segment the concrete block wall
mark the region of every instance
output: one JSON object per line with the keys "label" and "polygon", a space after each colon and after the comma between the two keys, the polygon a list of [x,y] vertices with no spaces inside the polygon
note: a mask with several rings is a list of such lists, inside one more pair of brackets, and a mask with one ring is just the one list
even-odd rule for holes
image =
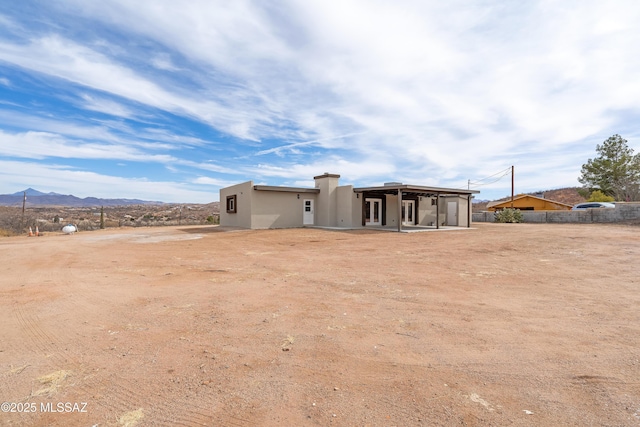
{"label": "concrete block wall", "polygon": [[[523,218],[523,222],[528,223],[611,223],[640,220],[640,202],[618,202],[615,209],[604,209],[604,208],[573,211],[522,211]],[[472,214],[473,222],[494,222],[494,217],[495,213],[486,211]]]}

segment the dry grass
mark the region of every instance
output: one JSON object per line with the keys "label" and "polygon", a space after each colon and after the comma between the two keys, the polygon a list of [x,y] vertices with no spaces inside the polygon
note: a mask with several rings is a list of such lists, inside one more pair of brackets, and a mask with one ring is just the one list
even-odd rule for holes
{"label": "dry grass", "polygon": [[46,395],[51,396],[56,393],[57,390],[61,384],[65,379],[71,375],[71,371],[59,370],[47,375],[42,376],[38,378],[38,381],[45,386],[31,395],[36,396]]}
{"label": "dry grass", "polygon": [[0,229],[0,237],[10,237],[18,235],[13,231],[7,229],[1,228]]}
{"label": "dry grass", "polygon": [[121,416],[118,420],[119,425],[125,427],[133,427],[137,425],[144,417],[144,413],[142,408],[133,411],[127,412]]}

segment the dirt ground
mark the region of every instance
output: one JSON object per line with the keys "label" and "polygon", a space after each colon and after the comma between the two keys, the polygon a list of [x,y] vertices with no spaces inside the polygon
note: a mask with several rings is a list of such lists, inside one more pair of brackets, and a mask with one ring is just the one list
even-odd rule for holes
{"label": "dirt ground", "polygon": [[640,226],[602,225],[475,224],[472,229],[403,234],[381,231],[335,231],[315,229],[224,231],[215,226],[120,229],[0,239],[0,403],[0,426],[437,426],[640,426]]}

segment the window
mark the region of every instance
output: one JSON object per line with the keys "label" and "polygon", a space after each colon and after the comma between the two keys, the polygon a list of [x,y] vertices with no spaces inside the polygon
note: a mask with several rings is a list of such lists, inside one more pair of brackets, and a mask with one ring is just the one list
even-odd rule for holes
{"label": "window", "polygon": [[237,211],[237,195],[233,195],[231,196],[227,196],[226,201],[226,212],[229,213],[236,213]]}

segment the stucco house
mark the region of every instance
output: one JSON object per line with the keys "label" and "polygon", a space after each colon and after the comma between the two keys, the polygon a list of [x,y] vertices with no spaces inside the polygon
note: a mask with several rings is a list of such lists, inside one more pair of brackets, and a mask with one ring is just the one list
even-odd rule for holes
{"label": "stucco house", "polygon": [[[513,208],[521,210],[571,210],[573,206],[567,204],[527,194],[523,194],[514,197],[513,202]],[[498,211],[503,209],[512,207],[510,198],[510,199],[491,202],[487,204],[487,211]]]}
{"label": "stucco house", "polygon": [[315,188],[255,185],[250,181],[220,189],[220,225],[256,229],[301,227],[310,226],[344,228],[375,227],[396,229],[400,231],[418,228],[438,228],[442,226],[471,227],[471,200],[475,190],[456,189],[389,183],[382,186],[355,188],[351,185],[339,185],[340,175],[326,173],[315,177]]}

